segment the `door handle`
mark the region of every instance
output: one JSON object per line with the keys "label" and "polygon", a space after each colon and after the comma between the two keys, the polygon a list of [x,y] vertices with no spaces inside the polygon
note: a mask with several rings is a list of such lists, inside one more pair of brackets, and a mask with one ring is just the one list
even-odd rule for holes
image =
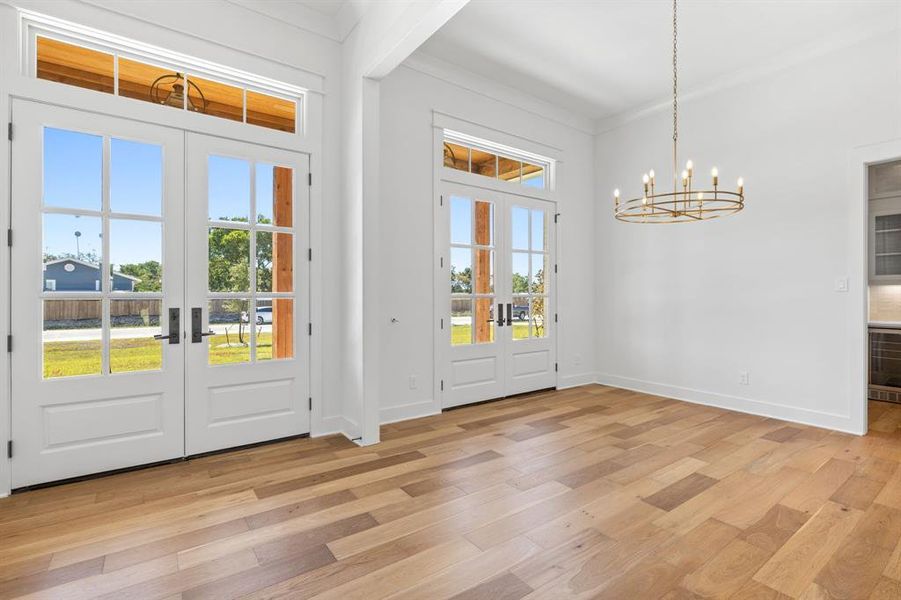
{"label": "door handle", "polygon": [[171,332],[167,335],[158,334],[153,336],[153,339],[162,341],[163,340],[168,340],[169,344],[180,344],[180,308],[169,308],[169,318],[168,331]]}
{"label": "door handle", "polygon": [[513,322],[512,318],[513,314],[512,303],[507,303],[507,313],[506,323],[508,326],[512,326]]}
{"label": "door handle", "polygon": [[500,327],[504,326],[504,308],[502,303],[498,303],[498,309],[497,326]]}
{"label": "door handle", "polygon": [[191,308],[192,316],[192,343],[200,343],[204,337],[215,335],[215,332],[211,330],[204,332],[202,330],[202,309],[198,307]]}

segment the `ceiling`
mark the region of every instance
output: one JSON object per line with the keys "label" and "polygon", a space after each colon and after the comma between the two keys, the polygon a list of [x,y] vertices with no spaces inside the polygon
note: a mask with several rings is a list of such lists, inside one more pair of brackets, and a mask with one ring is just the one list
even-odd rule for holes
{"label": "ceiling", "polygon": [[[672,90],[672,5],[670,1],[584,0],[472,0],[419,49],[421,53],[442,60],[593,119],[604,119],[665,100]],[[900,9],[897,0],[734,0],[730,1],[686,0],[679,2],[679,72],[680,92],[705,88],[744,71],[767,68],[793,61],[827,47],[832,47],[897,27]]]}

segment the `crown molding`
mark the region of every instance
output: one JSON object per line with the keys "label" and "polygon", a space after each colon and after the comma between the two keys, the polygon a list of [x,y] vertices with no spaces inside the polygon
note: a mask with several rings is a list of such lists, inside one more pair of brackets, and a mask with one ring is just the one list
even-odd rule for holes
{"label": "crown molding", "polygon": [[590,117],[573,112],[535,97],[521,90],[501,84],[440,59],[417,50],[403,62],[402,66],[446,82],[469,91],[530,113],[542,118],[591,135],[595,133],[595,123]]}

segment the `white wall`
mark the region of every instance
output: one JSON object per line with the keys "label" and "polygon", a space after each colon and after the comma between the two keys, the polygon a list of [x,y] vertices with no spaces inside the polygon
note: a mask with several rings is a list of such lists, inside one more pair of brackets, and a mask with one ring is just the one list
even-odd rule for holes
{"label": "white wall", "polygon": [[[380,305],[379,340],[380,404],[382,422],[434,413],[440,410],[439,399],[434,398],[434,337],[437,327],[434,314],[433,167],[433,110],[558,149],[562,159],[558,180],[560,198],[558,303],[560,343],[558,353],[561,386],[589,381],[593,378],[594,346],[592,327],[585,324],[594,322],[594,221],[593,136],[589,133],[472,90],[490,88],[484,81],[471,81],[471,85],[458,85],[403,65],[380,82],[380,195],[379,213],[380,245],[378,257],[380,285],[377,301]],[[410,389],[408,377],[416,377],[417,389]],[[455,73],[455,77],[467,79],[467,74]]]}
{"label": "white wall", "polygon": [[[598,378],[602,382],[720,406],[856,432],[864,426],[852,416],[864,401],[863,390],[851,385],[853,371],[862,359],[862,345],[856,344],[863,317],[856,311],[864,280],[852,276],[850,293],[834,292],[836,280],[858,272],[863,266],[849,263],[860,240],[848,224],[856,219],[866,198],[849,191],[851,150],[899,136],[899,37],[893,33],[858,43],[744,84],[680,104],[681,162],[692,157],[702,180],[716,163],[723,181],[733,186],[737,175],[745,176],[747,204],[743,212],[723,220],[692,224],[648,226],[620,223],[612,218],[612,189],[621,188],[625,196],[638,193],[641,174],[654,167],[662,180],[671,163],[671,114],[665,110],[598,135],[596,145],[598,208],[596,235]],[[738,384],[741,370],[750,372],[750,386]]]}

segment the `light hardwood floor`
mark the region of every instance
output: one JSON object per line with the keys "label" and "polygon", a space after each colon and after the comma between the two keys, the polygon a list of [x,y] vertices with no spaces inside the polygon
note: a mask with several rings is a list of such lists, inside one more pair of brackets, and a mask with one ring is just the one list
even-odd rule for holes
{"label": "light hardwood floor", "polygon": [[341,437],[297,440],[15,495],[0,502],[0,598],[220,599],[249,598],[561,599],[566,598],[901,598],[901,405],[870,404],[871,435],[859,437],[599,386],[508,399],[384,427],[380,445],[359,449]]}

